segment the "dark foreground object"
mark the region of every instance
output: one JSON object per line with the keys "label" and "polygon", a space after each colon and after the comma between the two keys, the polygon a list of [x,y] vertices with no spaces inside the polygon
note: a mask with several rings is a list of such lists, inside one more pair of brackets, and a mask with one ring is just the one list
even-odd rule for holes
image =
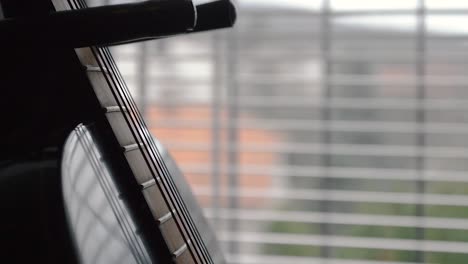
{"label": "dark foreground object", "polygon": [[230,27],[234,24],[236,17],[234,6],[228,1],[217,1],[196,6],[190,1],[176,1],[165,0],[161,1],[151,1],[89,8],[46,13],[33,16],[21,16],[4,19],[0,21],[0,30],[2,37],[2,44],[3,48],[23,46],[33,42],[45,45],[59,47],[75,47],[113,45],[143,40],[166,37],[173,35]]}
{"label": "dark foreground object", "polygon": [[[96,10],[75,12],[65,10],[85,8],[82,0],[0,0],[4,19],[0,26],[2,41],[0,52],[2,103],[0,109],[2,120],[0,155],[0,261],[4,263],[225,263],[215,237],[176,165],[161,145],[151,137],[125,85],[107,48],[95,47],[71,48],[92,44],[112,44],[140,39],[124,34],[116,36],[118,30],[106,28],[105,19],[99,30],[83,31],[73,25]],[[168,33],[200,31],[232,25],[235,15],[229,1],[219,1],[195,7],[188,1],[163,1],[164,9],[176,4],[180,13],[188,17],[178,19],[181,24],[158,25],[161,35],[153,34],[142,36],[151,38],[164,36]],[[43,35],[37,32],[49,18],[64,23],[48,24]],[[26,26],[36,19],[37,25]],[[198,17],[192,15],[195,9],[199,12]],[[170,18],[162,15],[158,19],[166,20]],[[147,19],[140,13],[141,21]],[[114,32],[107,37],[105,32]]]}

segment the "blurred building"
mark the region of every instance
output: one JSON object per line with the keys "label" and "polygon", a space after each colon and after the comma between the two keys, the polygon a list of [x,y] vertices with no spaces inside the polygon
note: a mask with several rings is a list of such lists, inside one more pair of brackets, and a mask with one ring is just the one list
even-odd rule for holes
{"label": "blurred building", "polygon": [[[173,158],[179,162],[183,162],[184,166],[188,173],[184,175],[193,188],[197,190],[200,204],[204,207],[210,207],[212,203],[212,178],[210,174],[210,170],[212,139],[212,130],[196,123],[183,129],[170,126],[164,126],[164,120],[169,123],[173,120],[191,120],[195,119],[210,120],[210,109],[208,105],[201,104],[175,108],[157,107],[149,107],[147,114],[147,121],[157,123],[162,127],[153,127],[151,131],[161,142],[165,142]],[[245,168],[262,168],[281,165],[283,161],[280,153],[268,152],[256,149],[239,153],[239,166]],[[277,145],[281,140],[280,136],[273,131],[253,128],[242,130],[239,135],[239,146]],[[280,185],[268,171],[258,170],[254,172],[239,172],[239,185],[245,188],[250,188],[265,191]],[[252,209],[266,207],[271,204],[267,198],[261,197],[251,198],[242,196],[239,201],[239,207]],[[226,192],[229,185],[226,173],[221,173],[219,187],[221,192]],[[229,205],[226,197],[220,197],[219,205],[225,207]],[[221,155],[220,160],[221,165],[228,163],[226,155]],[[221,137],[225,139],[227,135],[223,133]]]}

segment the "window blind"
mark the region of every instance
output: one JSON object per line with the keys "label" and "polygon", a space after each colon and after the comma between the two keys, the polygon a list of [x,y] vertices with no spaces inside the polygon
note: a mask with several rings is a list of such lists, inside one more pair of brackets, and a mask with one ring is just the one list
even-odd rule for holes
{"label": "window blind", "polygon": [[113,48],[114,55],[155,136],[166,145],[181,167],[222,242],[229,263],[366,263],[371,264],[418,263],[466,263],[468,259],[468,110],[467,46],[468,32],[464,27],[467,23],[468,5],[459,1],[422,0],[418,1],[278,1],[239,1],[238,23],[234,29],[179,37]]}

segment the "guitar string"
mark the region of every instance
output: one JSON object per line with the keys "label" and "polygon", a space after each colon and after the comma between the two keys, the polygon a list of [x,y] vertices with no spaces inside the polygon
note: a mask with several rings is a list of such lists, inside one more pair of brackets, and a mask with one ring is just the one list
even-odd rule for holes
{"label": "guitar string", "polygon": [[[128,225],[130,223],[129,231],[130,229],[130,234],[135,234],[131,231],[136,227],[127,216],[128,216],[127,210],[125,210],[125,205],[122,205],[122,203],[118,201],[120,200],[118,195],[121,195],[116,193],[115,188],[112,188],[112,184],[111,180],[106,172],[102,166],[98,166],[101,172],[101,176],[103,183],[103,190],[108,192],[110,197],[114,198],[114,203],[118,205],[118,209],[120,209],[121,217],[121,218],[125,219]],[[133,236],[134,242],[138,247],[137,249],[140,249],[141,256],[140,257],[145,261],[141,262],[146,264],[148,257],[147,251],[145,251],[142,244],[140,239],[137,238],[139,237]],[[96,151],[92,152],[95,156],[97,155]],[[88,140],[89,142],[89,137],[86,137]],[[98,159],[94,160],[98,161]],[[96,163],[95,166],[97,166]]]}
{"label": "guitar string", "polygon": [[[93,181],[89,181],[89,182],[80,188],[85,191],[80,195],[76,195],[76,199],[80,201],[80,205],[74,214],[73,223],[85,223],[81,220],[83,217],[83,211],[87,208],[92,214],[99,223],[99,215],[95,210],[91,210],[91,206],[87,200],[86,200],[92,192],[96,186]],[[92,231],[96,226],[91,223],[88,223],[85,229],[80,232],[79,240],[76,236],[78,245],[85,245],[91,237],[90,235]],[[123,229],[124,238],[129,244],[131,240],[125,231],[127,231]],[[86,162],[90,163],[90,159],[84,158],[81,168],[85,169],[84,164]],[[111,203],[110,207],[113,213],[117,215],[115,207]],[[125,228],[122,223],[118,218],[117,220],[121,229]],[[95,175],[98,175],[98,171],[97,171],[92,164],[91,167],[95,173]],[[80,172],[77,170],[72,173],[79,176]],[[72,184],[72,189],[76,191],[76,184]],[[135,255],[137,251],[132,248],[132,254]],[[73,181],[74,183],[76,179],[83,179],[79,177],[75,177]],[[83,141],[82,139],[78,139],[79,143]],[[110,232],[106,225],[106,231]],[[85,143],[80,144],[75,144],[81,146]],[[99,206],[97,212],[102,207]],[[81,134],[81,131],[76,132]]]}
{"label": "guitar string", "polygon": [[[97,169],[95,165],[89,158],[94,159],[92,158],[96,159],[93,154],[89,150],[89,144],[87,140],[84,136],[83,132],[80,127],[77,131],[78,140],[82,145],[86,153],[88,153],[89,157],[85,157],[85,159],[87,159],[90,164],[92,169],[96,175],[96,176],[100,177],[101,171]],[[108,195],[105,191],[104,194],[109,202],[110,205],[112,210],[116,216],[117,220],[122,228],[122,229],[126,229],[123,225],[122,221],[119,219],[116,207],[113,203],[113,201]],[[129,246],[131,240],[123,230],[125,239],[129,242]],[[85,196],[89,195],[88,190],[90,190],[89,188],[85,188],[86,190]],[[132,248],[132,252],[135,256],[136,255],[136,251]],[[97,214],[96,217],[98,218]]]}
{"label": "guitar string", "polygon": [[[150,139],[152,139],[148,133],[148,129],[145,127],[138,110],[131,96],[125,86],[125,83],[122,78],[119,71],[107,48],[104,51],[109,62],[109,67],[111,67],[115,73],[115,77],[119,83],[124,94],[127,100],[134,117],[139,124],[140,130],[140,136],[143,137],[142,141],[146,141],[151,144],[147,144],[145,151],[147,151],[148,155],[152,155],[152,157],[156,157],[156,160],[158,168],[164,174],[161,180],[168,181],[165,184],[169,186],[172,194],[175,198],[177,203],[177,207],[181,210],[177,210],[177,214],[183,214],[183,217],[179,216],[184,223],[184,228],[186,233],[190,234],[191,238],[195,243],[200,244],[200,242],[193,232],[192,227],[187,224],[189,217],[185,209],[181,203],[182,200],[178,194],[177,190],[171,187],[168,179],[172,178],[168,174],[164,169],[163,164],[154,153],[154,149],[150,149],[153,145]],[[197,256],[201,259],[200,252],[199,254],[200,248],[195,248]],[[191,247],[198,246],[198,245],[189,244],[188,246]],[[155,162],[151,159],[152,163]]]}
{"label": "guitar string", "polygon": [[[122,106],[120,102],[118,102],[118,105],[121,109],[122,107]],[[106,80],[107,84],[110,86],[109,82],[107,81],[109,80]],[[104,78],[107,79],[106,77]],[[126,123],[128,124],[127,121]],[[93,53],[94,53],[94,52],[93,51]],[[134,235],[135,235],[135,234],[134,233]]]}
{"label": "guitar string", "polygon": [[[68,0],[69,6],[75,9],[79,8],[83,8],[87,5],[82,3],[81,4],[75,0],[71,1],[72,0]],[[125,218],[123,222],[124,224],[125,222],[126,229],[128,230],[132,230],[131,229],[127,227],[130,226],[130,225]],[[134,232],[130,231],[129,231],[130,235],[135,239],[132,240],[137,241],[136,235]],[[142,246],[138,244],[137,247],[141,252],[145,252],[144,251],[141,247]],[[119,106],[120,108],[121,106],[118,102]],[[120,207],[120,204],[118,204],[118,207]]]}
{"label": "guitar string", "polygon": [[[123,227],[125,221],[121,219],[125,218],[121,208],[114,193],[110,189],[109,184],[106,180],[105,174],[102,167],[94,163],[99,161],[99,158],[91,146],[94,145],[90,141],[87,134],[80,128],[79,131],[80,136],[78,140],[81,141],[86,151],[91,158],[90,164],[97,176],[99,182],[102,187],[103,192],[108,201],[115,216],[120,226],[124,228],[123,233],[127,241],[132,252],[136,259],[140,263],[145,263],[142,259],[143,257],[135,246],[135,244],[139,245],[138,241],[134,241],[131,237],[129,237],[128,233],[133,233],[129,227]],[[96,162],[91,161],[93,160]]]}
{"label": "guitar string", "polygon": [[[135,258],[138,258],[139,263],[145,263],[145,252],[142,248],[137,237],[134,234],[130,221],[126,216],[125,211],[122,206],[116,193],[112,191],[112,185],[107,177],[104,169],[102,166],[98,166],[96,162],[99,162],[99,157],[95,150],[91,147],[93,146],[88,134],[84,134],[84,141],[88,142],[89,147],[88,147],[90,155],[94,158],[94,162],[91,162],[91,166],[95,167],[98,172],[98,179],[105,195],[111,206],[115,207],[114,213],[121,226],[125,224],[127,232],[131,235],[130,241],[132,242],[129,246],[135,247],[138,254]],[[96,263],[95,260],[91,262]],[[96,259],[99,255],[95,256]],[[124,220],[118,220],[122,218]]]}
{"label": "guitar string", "polygon": [[[129,128],[135,133],[134,137],[139,141],[145,144],[139,146],[139,149],[146,162],[149,169],[150,169],[154,179],[159,186],[161,194],[167,193],[170,201],[166,203],[169,208],[178,208],[176,200],[177,196],[170,191],[166,185],[161,186],[156,180],[156,174],[161,175],[160,179],[164,179],[166,176],[162,173],[162,169],[156,166],[157,173],[154,172],[152,168],[149,164],[153,162],[147,149],[145,140],[141,134],[143,133],[140,128],[135,122],[135,117],[130,114],[128,118],[131,120],[133,126]],[[185,242],[188,242],[188,238],[186,236],[182,231],[184,226],[183,219],[177,214],[175,216],[171,209],[170,212],[174,217],[178,228],[178,230]],[[109,71],[113,71],[110,65],[106,65],[107,61],[102,62],[105,66]],[[112,82],[117,86],[114,73],[110,78],[112,78]],[[118,90],[120,99],[125,101],[125,99],[122,99],[123,95],[121,94],[121,90]],[[102,51],[104,49],[100,49],[98,57],[103,56]],[[125,102],[127,109],[130,109],[128,102]],[[101,61],[106,59],[101,57]],[[145,152],[147,150],[148,154]],[[161,183],[164,184],[164,182]]]}
{"label": "guitar string", "polygon": [[[115,65],[116,65],[112,57],[109,53],[108,49],[104,49],[107,51],[111,66],[116,69],[116,75],[122,87],[121,89],[126,93],[125,95],[130,104],[135,116],[141,127],[146,128],[142,131],[149,131],[139,112],[133,99],[129,93],[128,88],[121,75],[120,72]],[[195,239],[203,241],[198,231],[198,229],[194,228],[195,225],[186,207],[186,205],[180,195],[174,182],[173,181],[172,177],[164,176],[169,179],[170,187],[176,190],[171,192],[178,198],[178,202],[182,202],[185,217],[189,219],[185,221],[190,225],[191,231],[195,233],[194,235],[192,232],[192,235]],[[148,133],[144,133],[147,141],[151,143],[151,146],[144,146],[147,147],[153,147],[150,151],[152,155],[157,157],[156,160],[160,168],[161,166],[166,175],[170,175],[167,168],[165,163],[159,164],[160,160],[163,160],[157,146],[155,145],[154,140]],[[200,243],[199,247],[202,248],[203,254],[210,259],[210,255],[207,251],[205,244],[202,242],[197,241],[197,243]]]}
{"label": "guitar string", "polygon": [[[136,107],[133,104],[131,108],[135,111],[133,112],[136,112],[136,117],[140,117],[141,119],[141,115],[139,115],[139,112],[132,108]],[[127,98],[126,98],[128,102],[127,103],[131,105],[132,100]],[[167,167],[165,166],[158,165],[161,167],[163,167],[163,169],[165,169],[166,174],[167,172]],[[111,67],[114,68],[116,67],[112,65],[112,62],[108,62]],[[174,193],[174,190],[172,190],[170,191],[174,194],[172,195],[177,194],[177,193],[178,192]],[[122,77],[118,74],[114,73],[114,75],[116,75],[120,77]],[[125,89],[121,87],[120,89],[124,91],[125,91]],[[189,226],[190,229],[193,229],[193,226]],[[187,209],[182,206],[182,207],[184,210],[184,211]],[[154,144],[155,143],[150,140],[150,142]],[[107,49],[105,49],[103,50],[108,52]],[[141,120],[142,119],[138,120],[141,124]],[[180,198],[176,195],[175,197],[178,198]],[[192,237],[194,237],[194,236],[192,232]],[[199,238],[197,235],[196,237],[199,239]],[[132,122],[135,122],[133,119]],[[128,97],[127,93],[126,96],[127,97]],[[165,177],[167,178],[167,174]],[[191,231],[193,232],[193,230],[189,230]],[[136,126],[138,125],[133,124]],[[181,207],[180,203],[179,206]],[[101,56],[103,55],[101,54],[100,54]],[[106,59],[109,60],[109,58]],[[185,217],[187,217],[186,214]],[[184,223],[185,225],[187,224],[185,223]],[[205,254],[207,253],[205,252],[204,252]],[[120,96],[122,96],[121,94]],[[173,182],[172,183],[173,185]]]}
{"label": "guitar string", "polygon": [[[130,99],[129,100],[138,122],[139,122],[141,127],[145,128],[144,131],[149,131],[147,127],[145,122],[144,122],[140,112],[139,112],[135,102],[130,94],[125,82],[124,82],[120,72],[116,66],[115,62],[113,60],[112,56],[109,54],[108,56],[112,62],[111,63],[116,70],[116,74],[119,79],[119,81],[123,87],[123,91],[126,93],[126,97]],[[188,219],[188,223],[191,227],[195,234],[195,239],[203,241],[198,231],[194,226],[193,220],[189,214],[183,199],[180,197],[180,193],[177,191],[177,187],[173,181],[172,177],[165,176],[169,179],[169,184],[171,184],[171,187],[175,189],[175,194],[179,196],[179,200],[183,205],[182,207],[185,211],[186,216]],[[148,133],[144,133],[146,137],[149,137],[148,142],[150,142],[153,149],[151,149],[156,155],[158,160],[164,160],[161,155],[159,151],[157,146],[155,145],[154,140]],[[202,246],[205,256],[210,256],[203,242],[200,242]],[[169,171],[165,163],[162,161],[162,165],[160,165],[165,171],[169,175],[170,175]],[[108,49],[105,50],[109,53]]]}
{"label": "guitar string", "polygon": [[[201,238],[197,230],[194,226],[193,220],[188,213],[186,206],[178,191],[171,177],[166,175],[170,175],[166,166],[162,161],[162,165],[158,163],[159,166],[162,167],[166,174],[165,178],[169,179],[169,183],[172,189],[176,189],[172,191],[175,195],[179,202],[181,202],[184,215],[186,224],[188,223],[190,228],[192,232],[192,237],[196,239],[196,242],[203,246],[198,245],[202,250],[205,257],[210,255],[206,251],[204,243],[199,241]],[[108,49],[104,49],[107,51],[111,66],[116,69],[116,75],[118,78],[126,97],[130,104],[135,116],[141,127],[144,127],[143,131],[149,131],[139,112],[133,99],[129,94],[128,89],[125,82],[124,82],[119,70],[117,68],[112,56],[110,56]],[[150,142],[153,149],[151,149],[152,155],[157,157],[156,161],[161,162],[160,160],[163,160],[159,152],[157,147],[155,146],[153,138],[145,132],[144,134],[148,142]]]}
{"label": "guitar string", "polygon": [[[130,122],[133,123],[133,126],[137,127],[137,124],[136,126],[133,119],[129,121],[127,116],[124,113],[124,117],[126,122],[130,129],[132,134],[133,134],[134,138],[137,138]],[[116,86],[117,86],[114,82],[115,81],[113,80],[109,80],[108,76],[104,75],[108,83],[112,90],[116,89],[112,84],[113,82],[115,87]],[[114,91],[112,91],[116,100],[118,101],[119,107],[123,108],[120,102],[120,100],[124,101],[121,97],[119,101],[119,97],[122,95],[117,96]],[[177,218],[175,216],[174,219],[175,220],[179,230],[179,232],[182,230]],[[99,57],[103,60],[100,53],[93,50],[95,57]],[[184,234],[181,231],[181,235],[183,239],[187,242],[188,241]],[[171,204],[165,199],[167,205]],[[166,190],[166,193],[172,193],[170,192]],[[147,164],[148,164],[148,162],[145,157],[145,159]],[[153,179],[155,174],[153,171]],[[101,65],[100,66],[101,68],[105,68]],[[172,202],[172,204],[176,204],[173,201]],[[100,64],[103,62],[97,62]],[[172,200],[172,197],[168,197]],[[174,195],[174,197],[178,197],[176,196]],[[171,206],[174,207],[176,206]]]}
{"label": "guitar string", "polygon": [[[201,245],[199,245],[206,259],[208,255],[209,255],[204,247],[204,243],[200,241],[202,241],[197,229],[194,226],[193,220],[190,216],[183,200],[180,196],[180,194],[177,190],[177,188],[174,183],[172,177],[166,176],[169,180],[169,184],[171,184],[171,188],[175,189],[174,193],[178,196],[178,200],[182,203],[181,207],[185,211],[183,212],[190,227],[192,232],[192,237],[198,241],[195,241]],[[144,130],[149,131],[139,112],[133,99],[129,93],[128,89],[119,71],[116,66],[115,61],[112,66],[115,67],[117,72],[117,76],[124,87],[123,91],[124,91],[131,102],[133,111],[137,113],[134,115],[136,115],[141,126]],[[151,143],[152,150],[155,154],[158,160],[157,161],[162,163],[161,167],[162,167],[167,175],[171,175],[170,174],[164,162],[158,161],[163,159],[159,153],[158,149],[155,145],[153,138],[147,133],[145,133],[146,138],[147,136],[147,141]],[[109,55],[110,58],[113,62],[113,57]],[[204,260],[208,261],[207,259]]]}
{"label": "guitar string", "polygon": [[[130,105],[135,117],[140,124],[140,128],[142,127],[145,129],[138,131],[148,131],[148,130],[142,118],[140,113],[137,109],[136,105],[132,97],[129,95],[128,88],[123,80],[120,73],[115,64],[112,57],[109,53],[108,49],[103,49],[106,53],[108,62],[110,66],[115,72],[113,77],[117,76],[119,83],[121,87],[121,91],[123,91],[129,105]],[[185,219],[189,224],[190,231],[192,231],[192,237],[197,240],[201,240],[198,230],[194,228],[193,220],[190,217],[183,201],[180,197],[180,194],[176,191],[177,189],[172,181],[171,182],[172,178],[167,176],[169,174],[167,168],[164,163],[160,164],[158,163],[159,167],[163,169],[166,173],[165,178],[169,179],[169,184],[172,184],[171,188],[173,188],[176,190],[171,190],[173,194],[178,199],[177,201],[178,203],[182,202],[182,207],[179,203],[179,205],[184,211],[184,217],[189,219]],[[159,152],[154,153],[156,148],[151,136],[148,141],[148,133],[144,133],[146,140],[151,143],[152,149],[147,149],[147,151],[158,158],[157,162],[162,159],[160,156]],[[200,247],[205,250],[204,254],[207,255],[206,248]],[[195,241],[199,243],[204,246],[203,242]],[[150,147],[149,145],[147,146],[145,145],[146,148]],[[188,223],[184,223],[185,225]]]}

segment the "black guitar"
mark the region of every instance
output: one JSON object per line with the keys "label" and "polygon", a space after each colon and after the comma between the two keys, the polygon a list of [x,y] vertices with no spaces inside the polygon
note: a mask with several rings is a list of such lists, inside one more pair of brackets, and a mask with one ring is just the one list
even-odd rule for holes
{"label": "black guitar", "polygon": [[88,9],[82,0],[1,0],[0,43],[0,85],[2,93],[0,141],[0,263],[225,263],[214,235],[176,165],[165,150],[150,134],[108,50],[102,46],[231,26],[235,17],[234,8],[228,0],[223,0],[196,6],[191,1],[179,0],[156,1]]}

